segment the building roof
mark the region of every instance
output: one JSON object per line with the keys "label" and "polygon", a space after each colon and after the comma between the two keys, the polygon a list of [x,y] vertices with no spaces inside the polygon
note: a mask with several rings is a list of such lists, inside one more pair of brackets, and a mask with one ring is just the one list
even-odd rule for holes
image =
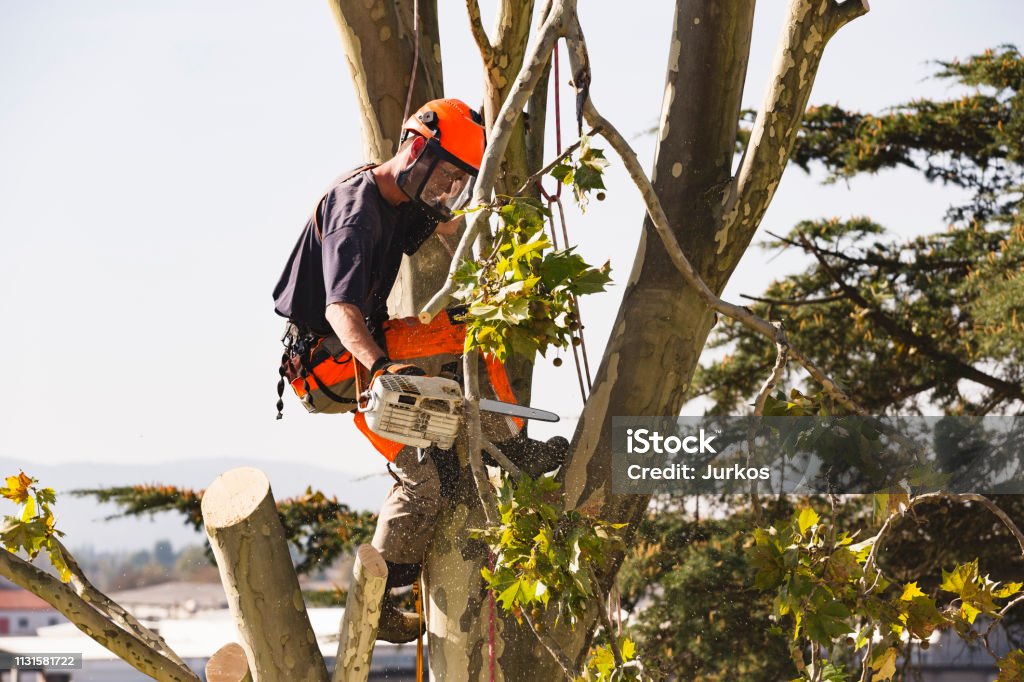
{"label": "building roof", "polygon": [[0,611],[51,611],[55,610],[53,607],[41,598],[26,590],[22,589],[0,589]]}
{"label": "building roof", "polygon": [[190,610],[226,607],[228,602],[222,586],[218,583],[204,583],[172,581],[145,587],[121,591],[110,594],[111,599],[125,607],[142,606],[174,607],[179,606],[189,607]]}

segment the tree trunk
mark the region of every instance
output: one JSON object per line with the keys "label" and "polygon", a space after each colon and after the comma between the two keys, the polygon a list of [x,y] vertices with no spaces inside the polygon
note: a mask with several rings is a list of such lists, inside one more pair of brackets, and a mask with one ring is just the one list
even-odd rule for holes
{"label": "tree trunk", "polygon": [[327,671],[310,623],[268,479],[259,469],[243,467],[230,470],[218,477],[204,493],[201,505],[206,530],[220,573],[231,611],[242,637],[249,668],[255,682],[273,682],[278,680],[327,682]]}
{"label": "tree trunk", "polygon": [[377,636],[382,598],[384,594],[388,572],[386,564],[377,550],[368,544],[363,544],[357,550],[340,632],[338,648],[332,682],[360,682],[368,679],[374,646]]}

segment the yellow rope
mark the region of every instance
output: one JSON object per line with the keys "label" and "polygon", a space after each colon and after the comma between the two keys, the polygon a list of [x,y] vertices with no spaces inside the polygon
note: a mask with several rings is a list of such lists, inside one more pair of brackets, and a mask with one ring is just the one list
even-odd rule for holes
{"label": "yellow rope", "polygon": [[419,580],[413,584],[413,592],[415,600],[415,609],[418,619],[418,626],[421,634],[417,637],[416,664],[416,682],[423,682],[423,639],[422,635],[423,613],[423,608]]}

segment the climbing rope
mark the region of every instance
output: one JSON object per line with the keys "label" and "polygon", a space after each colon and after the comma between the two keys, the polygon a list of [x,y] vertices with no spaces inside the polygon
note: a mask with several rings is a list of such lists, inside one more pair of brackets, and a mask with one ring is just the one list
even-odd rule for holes
{"label": "climbing rope", "polygon": [[[592,389],[592,381],[584,335],[581,314],[578,300],[574,295],[571,299],[571,305],[575,320],[579,327],[576,331],[579,339],[579,345],[572,343],[572,353],[582,400],[585,402],[589,393]],[[562,154],[560,92],[560,64],[559,60],[560,44],[556,44],[553,56],[554,77],[555,85],[554,91],[556,142],[556,157]],[[553,195],[545,191],[541,180],[538,180],[536,186],[550,208],[557,207],[564,248],[568,248],[569,242],[564,207],[561,200],[562,183],[558,182]],[[559,241],[554,222],[554,210],[549,218],[552,245],[555,249],[559,249]]]}
{"label": "climbing rope", "polygon": [[417,638],[416,655],[416,682],[423,682],[423,666],[424,660],[423,637],[422,633],[423,629],[423,607],[421,595],[420,583],[418,579],[413,585],[413,591],[415,602],[415,611],[418,618],[418,627],[420,633]]}

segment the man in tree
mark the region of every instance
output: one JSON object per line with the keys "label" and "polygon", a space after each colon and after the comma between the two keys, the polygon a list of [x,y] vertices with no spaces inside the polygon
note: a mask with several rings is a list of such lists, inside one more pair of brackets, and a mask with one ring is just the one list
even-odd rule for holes
{"label": "man in tree", "polygon": [[[412,324],[387,325],[387,300],[396,279],[403,255],[413,255],[433,233],[452,234],[459,226],[452,213],[467,201],[484,152],[485,137],[479,116],[459,99],[431,100],[404,124],[402,143],[396,155],[381,164],[365,166],[340,177],[324,195],[306,225],[274,292],[276,313],[288,319],[278,397],[287,377],[308,410],[315,412],[349,412],[355,408],[360,387],[381,373],[424,376],[441,372],[461,351],[464,341],[448,315],[441,316],[441,342],[428,326]],[[373,543],[388,564],[388,589],[415,583],[441,505],[442,481],[438,471],[458,470],[452,454],[433,448],[418,452],[375,436],[357,413],[357,424],[378,450],[401,469],[380,513]],[[520,436],[511,420],[490,421],[488,438],[500,444],[512,459],[534,473],[550,470],[562,462],[568,441],[540,444]],[[421,634],[417,616],[400,611],[385,597],[378,636],[391,642],[409,642]],[[389,358],[389,346],[404,363]],[[370,369],[364,380],[360,375],[360,367]]]}

